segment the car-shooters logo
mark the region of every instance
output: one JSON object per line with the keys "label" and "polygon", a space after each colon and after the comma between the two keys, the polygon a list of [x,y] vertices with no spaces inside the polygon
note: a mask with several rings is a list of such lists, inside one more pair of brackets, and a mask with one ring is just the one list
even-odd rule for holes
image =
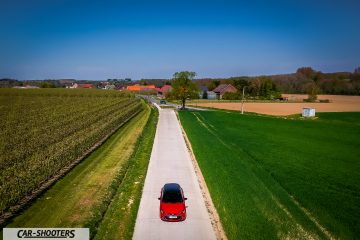
{"label": "car-shooters logo", "polygon": [[66,239],[77,240],[89,240],[89,228],[3,228],[3,240],[11,240],[30,239],[34,240],[38,239],[45,240],[62,240]]}

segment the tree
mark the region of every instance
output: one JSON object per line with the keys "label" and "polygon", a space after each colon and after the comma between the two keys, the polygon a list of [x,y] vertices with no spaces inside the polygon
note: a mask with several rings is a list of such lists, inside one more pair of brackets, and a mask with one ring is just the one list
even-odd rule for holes
{"label": "tree", "polygon": [[209,91],[211,91],[217,87],[214,82],[215,81],[210,81],[212,82],[209,82],[207,86]]}
{"label": "tree", "polygon": [[242,92],[242,89],[245,87],[249,86],[249,82],[244,78],[233,78],[232,81],[233,86],[240,92]]}
{"label": "tree", "polygon": [[262,76],[263,77],[258,77],[252,81],[250,85],[249,86],[249,91],[250,95],[256,98],[263,99],[270,99],[275,98],[281,96],[280,92],[276,90],[276,86],[272,81],[272,79],[268,77]]}
{"label": "tree", "polygon": [[207,91],[203,91],[202,98],[204,99],[208,99],[208,96]]}
{"label": "tree", "polygon": [[307,87],[308,99],[309,101],[313,101],[312,102],[317,100],[317,95],[319,91],[319,89],[315,82],[311,83],[309,83]]}
{"label": "tree", "polygon": [[298,68],[297,71],[298,75],[299,73],[304,75],[305,76],[310,79],[312,79],[314,74],[315,74],[315,71],[310,67],[300,67],[302,68]]}
{"label": "tree", "polygon": [[55,84],[51,82],[42,82],[40,85],[41,88],[56,88]]}
{"label": "tree", "polygon": [[176,72],[173,76],[172,85],[172,89],[170,93],[170,97],[176,99],[181,100],[182,104],[182,108],[180,109],[185,109],[185,105],[186,99],[190,99],[197,98],[198,96],[198,89],[196,84],[192,81],[196,75],[196,72],[183,71],[181,72]]}

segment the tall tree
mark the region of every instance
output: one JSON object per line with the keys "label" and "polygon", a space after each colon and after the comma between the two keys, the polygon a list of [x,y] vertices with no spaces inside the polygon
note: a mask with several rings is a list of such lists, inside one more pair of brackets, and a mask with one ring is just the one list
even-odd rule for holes
{"label": "tall tree", "polygon": [[185,109],[185,103],[187,99],[191,99],[199,97],[198,96],[198,89],[196,84],[192,81],[196,75],[196,72],[183,71],[181,72],[176,72],[173,76],[172,85],[172,89],[170,95],[172,98],[176,99],[181,100],[182,104],[182,109]]}

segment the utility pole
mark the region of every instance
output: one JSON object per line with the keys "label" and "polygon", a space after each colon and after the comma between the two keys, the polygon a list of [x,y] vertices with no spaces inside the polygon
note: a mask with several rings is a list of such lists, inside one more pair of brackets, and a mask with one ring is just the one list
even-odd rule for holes
{"label": "utility pole", "polygon": [[241,114],[243,114],[244,97],[245,91],[246,86],[244,86],[243,89],[242,97],[241,110]]}

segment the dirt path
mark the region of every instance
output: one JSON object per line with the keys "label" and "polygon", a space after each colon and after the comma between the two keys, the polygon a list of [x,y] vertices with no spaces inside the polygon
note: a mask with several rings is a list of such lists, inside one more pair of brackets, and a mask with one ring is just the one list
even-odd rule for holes
{"label": "dirt path", "polygon": [[[303,107],[314,107],[316,110],[316,112],[360,112],[360,96],[350,96],[328,95],[319,95],[319,99],[329,99],[331,103],[307,103],[303,102],[299,103],[290,102],[268,103],[244,103],[244,111],[270,115],[284,116],[294,114],[301,114]],[[231,110],[241,110],[241,103],[237,102],[227,102],[223,103],[214,101],[215,102],[198,103],[195,105],[199,106],[215,108]],[[307,95],[287,94],[282,94],[290,99],[288,101],[302,101],[302,99],[307,98]]]}

